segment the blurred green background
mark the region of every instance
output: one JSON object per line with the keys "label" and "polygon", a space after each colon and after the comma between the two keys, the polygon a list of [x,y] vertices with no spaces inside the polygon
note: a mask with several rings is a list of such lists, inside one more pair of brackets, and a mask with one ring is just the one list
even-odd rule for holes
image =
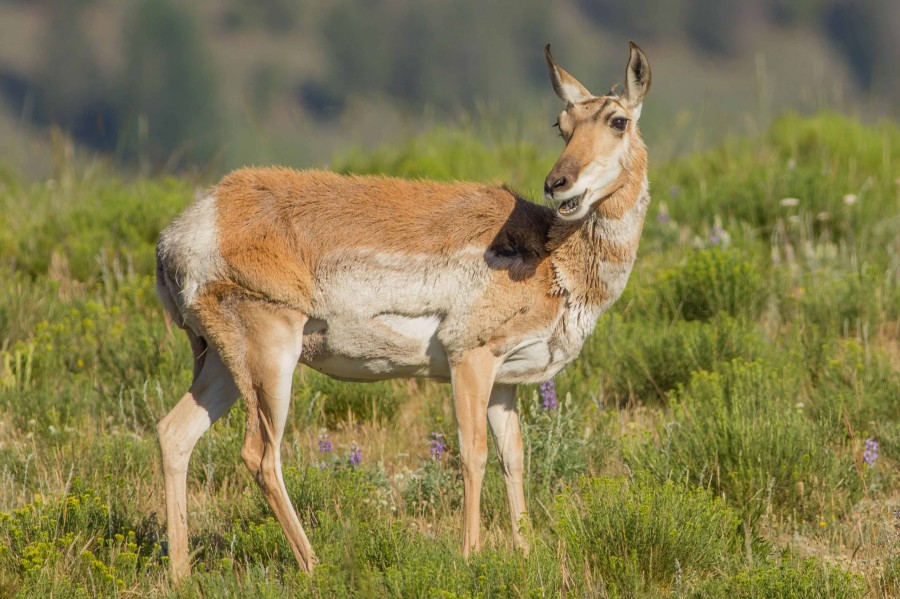
{"label": "blurred green background", "polygon": [[347,149],[388,144],[446,122],[473,121],[489,134],[549,144],[557,102],[547,82],[542,53],[544,43],[553,42],[558,61],[598,94],[622,78],[629,39],[639,42],[651,61],[654,85],[642,125],[656,158],[668,158],[703,147],[728,134],[755,134],[765,129],[774,115],[788,108],[806,113],[826,108],[850,112],[866,120],[900,115],[900,35],[900,2],[883,0],[734,0],[583,0],[480,2],[473,0],[306,0],[300,3],[287,0],[0,0],[0,148],[5,166],[38,178],[52,174],[57,135],[73,140],[75,155],[93,159],[99,154],[120,167],[152,172],[193,168],[216,178],[223,170],[247,164],[324,165]]}

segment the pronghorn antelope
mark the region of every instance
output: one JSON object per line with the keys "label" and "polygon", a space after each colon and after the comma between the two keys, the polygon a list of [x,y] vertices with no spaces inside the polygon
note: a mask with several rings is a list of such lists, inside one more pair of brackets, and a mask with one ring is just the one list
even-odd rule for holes
{"label": "pronghorn antelope", "polygon": [[463,554],[479,548],[480,493],[486,464],[488,422],[494,436],[507,489],[513,536],[522,545],[519,524],[525,513],[522,473],[523,452],[516,407],[516,384],[546,381],[577,356],[599,317],[620,296],[631,272],[649,200],[646,151],[637,123],[650,81],[649,64],[640,49],[631,43],[623,95],[595,96],[552,60],[549,44],[545,50],[551,83],[566,105],[557,122],[566,146],[545,181],[545,193],[556,209],[527,202],[505,188],[469,183],[442,183],[271,168],[237,170],[197,200],[161,234],[157,254],[158,290],[168,313],[187,332],[194,355],[194,380],[188,392],[158,425],[165,482],[169,553],[175,579],[189,573],[186,479],[188,460],[199,437],[242,395],[249,411],[241,455],[279,521],[302,570],[311,571],[316,558],[284,487],[279,449],[290,402],[292,373],[299,362],[343,381],[373,381],[399,377],[427,377],[452,383],[464,483]]}

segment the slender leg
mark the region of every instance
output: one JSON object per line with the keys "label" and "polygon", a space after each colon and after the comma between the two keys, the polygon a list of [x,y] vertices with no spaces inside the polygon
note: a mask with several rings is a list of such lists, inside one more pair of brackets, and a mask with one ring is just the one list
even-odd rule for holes
{"label": "slender leg", "polygon": [[197,442],[213,423],[229,409],[238,397],[239,393],[230,374],[215,351],[210,349],[190,389],[167,415],[157,425],[165,483],[167,524],[170,561],[175,582],[190,574],[187,519],[187,472],[190,456]]}
{"label": "slender leg", "polygon": [[527,550],[527,545],[520,532],[520,521],[526,515],[523,485],[523,447],[516,405],[516,387],[512,385],[495,385],[491,393],[488,408],[488,418],[493,434],[507,490],[509,509],[514,540],[518,547]]}
{"label": "slender leg", "polygon": [[472,550],[480,550],[480,497],[487,458],[487,407],[496,370],[496,360],[487,348],[479,348],[468,353],[452,366],[451,378],[458,428],[464,487],[463,532],[463,553],[467,558]]}
{"label": "slender leg", "polygon": [[280,449],[289,408],[293,373],[300,357],[303,321],[272,318],[267,320],[258,314],[253,328],[265,328],[248,337],[252,354],[248,364],[258,407],[259,427],[256,431],[248,427],[241,454],[244,461],[260,488],[285,533],[297,562],[302,570],[310,573],[316,560],[310,543],[292,505],[283,480]]}

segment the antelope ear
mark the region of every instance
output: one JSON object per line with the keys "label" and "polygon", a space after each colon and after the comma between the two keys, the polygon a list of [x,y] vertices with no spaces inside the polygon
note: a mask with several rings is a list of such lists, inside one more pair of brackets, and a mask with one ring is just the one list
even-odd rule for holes
{"label": "antelope ear", "polygon": [[566,71],[555,64],[552,57],[550,44],[545,45],[545,56],[549,72],[551,82],[556,93],[560,98],[570,104],[575,104],[594,97],[585,87]]}
{"label": "antelope ear", "polygon": [[638,119],[640,115],[643,99],[650,87],[651,83],[651,74],[648,60],[639,47],[633,42],[629,42],[630,46],[630,56],[626,71],[626,78],[624,96],[632,108],[634,121]]}

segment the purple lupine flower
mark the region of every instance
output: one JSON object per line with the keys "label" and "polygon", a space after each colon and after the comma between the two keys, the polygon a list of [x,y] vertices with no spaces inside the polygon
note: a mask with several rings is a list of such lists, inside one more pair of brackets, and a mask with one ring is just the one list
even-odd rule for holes
{"label": "purple lupine flower", "polygon": [[712,230],[710,238],[710,243],[713,245],[718,245],[722,239],[722,237],[725,232],[723,228],[719,225],[715,225]]}
{"label": "purple lupine flower", "polygon": [[542,400],[542,405],[545,410],[552,410],[558,408],[558,400],[555,386],[555,382],[551,379],[543,383],[541,383],[539,387]]}
{"label": "purple lupine flower", "polygon": [[443,454],[446,450],[446,446],[443,434],[438,432],[432,432],[430,436],[430,455],[433,460],[440,461]]}
{"label": "purple lupine flower", "polygon": [[668,224],[671,222],[671,218],[667,212],[660,212],[657,216],[657,222],[658,222],[663,225]]}
{"label": "purple lupine flower", "polygon": [[863,454],[862,458],[868,467],[872,467],[879,456],[878,451],[879,444],[875,439],[870,438],[865,441]]}
{"label": "purple lupine flower", "polygon": [[319,453],[329,453],[333,451],[333,445],[328,435],[319,435]]}
{"label": "purple lupine flower", "polygon": [[351,466],[356,467],[361,463],[362,459],[361,451],[359,447],[355,444],[352,444],[349,459]]}

